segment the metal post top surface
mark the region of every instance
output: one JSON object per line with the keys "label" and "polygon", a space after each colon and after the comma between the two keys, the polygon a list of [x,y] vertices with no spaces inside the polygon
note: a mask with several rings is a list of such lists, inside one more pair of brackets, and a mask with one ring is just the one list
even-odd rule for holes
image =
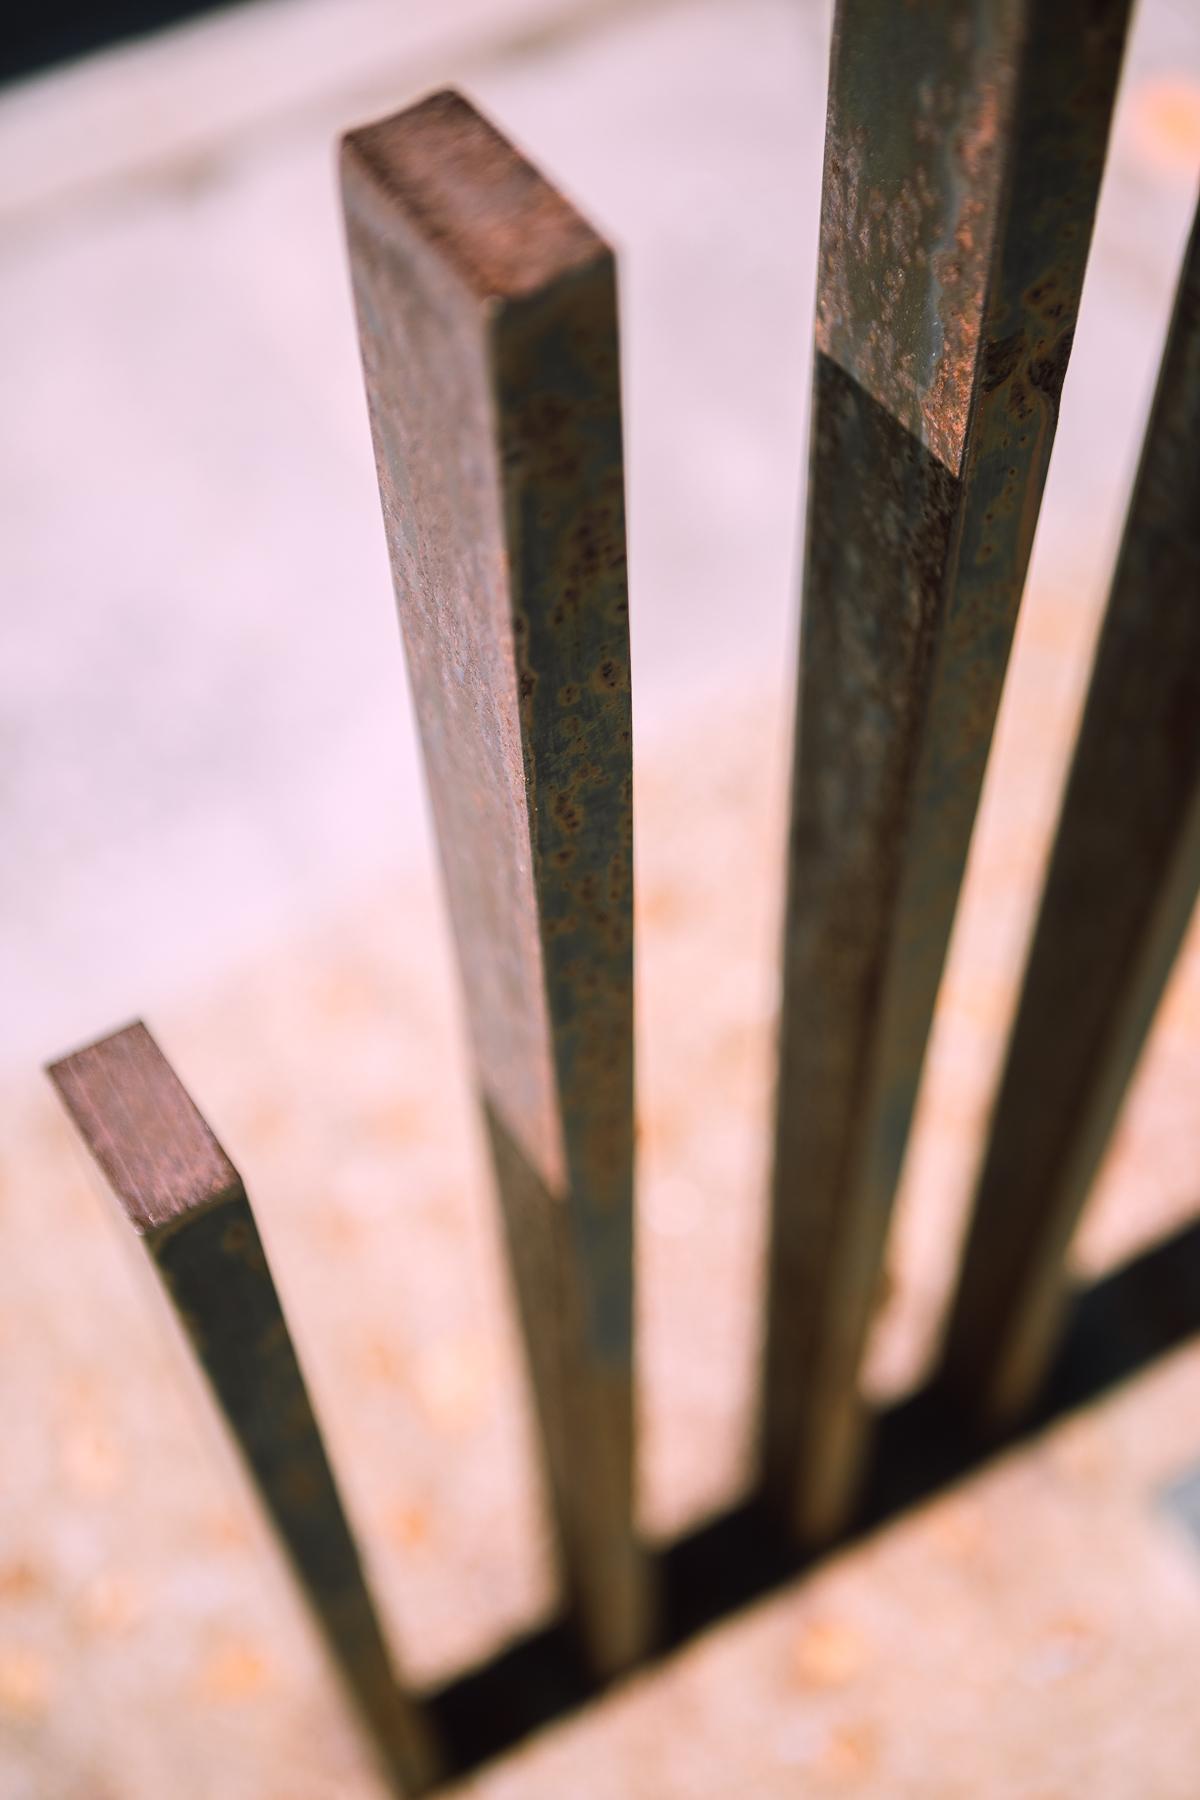
{"label": "metal post top surface", "polygon": [[605,241],[558,190],[463,96],[445,89],[404,111],[346,134],[341,143],[341,164],[347,205],[384,237],[394,236],[398,215],[407,219],[422,240],[436,248],[478,299],[516,300],[532,295],[565,276],[612,255]]}
{"label": "metal post top surface", "polygon": [[145,1025],[139,1020],[47,1066],[47,1071],[79,1132],[134,1227],[143,1235],[241,1193],[241,1178]]}

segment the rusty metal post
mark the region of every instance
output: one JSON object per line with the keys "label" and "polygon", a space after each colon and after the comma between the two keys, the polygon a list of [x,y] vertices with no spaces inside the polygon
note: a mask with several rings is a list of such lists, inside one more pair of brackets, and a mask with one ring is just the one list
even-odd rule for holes
{"label": "rusty metal post", "polygon": [[632,1333],[633,1219],[632,802],[630,676],[615,270],[611,252],[586,223],[490,125],[456,94],[439,94],[401,115],[349,135],[342,150],[345,212],[370,415],[392,569],[520,1311],[546,1454],[569,1610],[594,1669],[607,1675],[643,1653],[651,1626],[647,1560],[632,1530],[634,1431]]}
{"label": "rusty metal post", "polygon": [[440,1767],[427,1720],[417,1702],[398,1686],[241,1179],[144,1025],[137,1023],[52,1065],[48,1071],[75,1125],[149,1254],[214,1391],[349,1693],[363,1716],[385,1770],[398,1791],[417,1795],[430,1787]]}
{"label": "rusty metal post", "polygon": [[1065,1294],[1064,1258],[1194,905],[1200,878],[1200,212],[1188,250],[1096,659],[975,1201],[971,1229],[949,1324],[943,1374],[987,1425],[1009,1424],[1034,1396],[1056,1338]]}
{"label": "rusty metal post", "polygon": [[1127,21],[1127,0],[937,0],[916,9],[881,0],[839,0],[835,23],[820,244],[815,389],[786,928],[763,1420],[764,1484],[776,1508],[810,1541],[836,1534],[852,1506],[867,1437],[857,1375],[1045,478],[1085,266]]}

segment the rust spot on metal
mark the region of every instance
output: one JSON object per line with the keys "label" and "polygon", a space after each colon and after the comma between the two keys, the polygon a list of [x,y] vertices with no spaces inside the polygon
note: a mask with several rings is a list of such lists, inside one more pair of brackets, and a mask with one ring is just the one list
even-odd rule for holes
{"label": "rust spot on metal", "polygon": [[846,0],[836,20],[823,194],[816,332],[817,347],[853,377],[955,474],[961,467],[986,297],[986,282],[1000,190],[1002,136],[1011,101],[1020,8],[1013,0],[961,10],[944,3],[921,9],[876,7],[871,0]]}
{"label": "rust spot on metal", "polygon": [[[614,266],[608,249],[516,151],[461,101],[444,95],[350,139],[343,164],[351,260],[385,524],[482,1092],[489,1117],[517,1279],[541,1284],[521,1295],[522,1317],[556,1489],[567,1576],[595,1662],[611,1671],[642,1644],[648,1616],[644,1561],[633,1537],[631,1515],[633,1128],[632,892],[628,878],[601,901],[614,859],[631,845],[631,744],[623,472]],[[526,1203],[543,1243],[517,1245]],[[603,1397],[604,1414],[589,1410],[588,1393]]]}
{"label": "rust spot on metal", "polygon": [[[1200,607],[1200,307],[1200,217],[1197,213],[1050,864],[975,1201],[973,1219],[948,1333],[945,1376],[986,1419],[1008,1421],[1031,1399],[1045,1367],[1062,1314],[1064,1254],[1193,906],[1200,875]],[[1030,378],[1056,398],[1063,371],[1052,348],[1044,375]],[[1049,307],[1054,288],[1042,281],[1026,292],[1029,303]]]}

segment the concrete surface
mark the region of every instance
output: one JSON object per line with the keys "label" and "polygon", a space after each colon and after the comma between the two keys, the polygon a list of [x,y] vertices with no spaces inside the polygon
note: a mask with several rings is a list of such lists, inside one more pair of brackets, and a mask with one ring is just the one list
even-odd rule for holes
{"label": "concrete surface", "polygon": [[[407,64],[394,21],[369,65],[370,7],[350,17],[339,59],[311,34],[325,11],[304,0],[290,36],[286,5],[230,14],[215,50],[197,58],[193,27],[154,46],[31,85],[0,100],[1,320],[7,352],[0,564],[9,611],[0,700],[12,753],[5,795],[9,872],[0,906],[1,1059],[26,1065],[203,976],[225,955],[263,943],[375,871],[429,855],[406,692],[399,668],[331,174],[336,130],[440,80],[460,79],[622,244],[627,361],[634,653],[641,741],[670,735],[674,708],[713,701],[731,668],[787,685],[827,47],[823,8],[776,0],[637,7],[573,30],[473,61],[451,29],[457,8],[442,9],[443,59],[429,49],[425,8],[398,8],[419,39]],[[1195,181],[1186,69],[1196,69],[1195,24],[1161,0],[1136,38],[1033,581],[1077,590],[1082,650],[1112,549]],[[259,130],[236,125],[277,18],[276,58],[300,63],[289,81],[277,70]],[[93,121],[95,169],[63,121]],[[105,118],[121,120],[119,167],[107,169]]]}
{"label": "concrete surface", "polygon": [[[754,1367],[778,885],[827,18],[799,0],[708,0],[592,9],[540,0],[391,7],[276,0],[0,96],[0,302],[6,397],[0,510],[6,877],[0,896],[0,1049],[5,1125],[0,1165],[0,1794],[18,1799],[315,1800],[377,1791],[265,1534],[147,1276],[89,1183],[35,1064],[142,1011],[242,1164],[404,1659],[431,1680],[535,1617],[551,1595],[526,1411],[467,1083],[377,511],[332,185],[331,141],[339,127],[457,78],[622,244],[639,786],[644,1521],[663,1533],[725,1501],[743,1478]],[[1200,1462],[1200,1364],[1189,1354],[480,1779],[478,1794],[682,1796],[741,1793],[1138,1797],[1194,1793],[1200,1557],[1157,1495]],[[1186,5],[1148,0],[1133,42],[1055,461],[893,1246],[893,1286],[872,1346],[871,1386],[891,1392],[913,1378],[932,1343],[1200,167],[1200,22]],[[1194,930],[1076,1250],[1095,1269],[1194,1211],[1199,1160],[1200,935]]]}

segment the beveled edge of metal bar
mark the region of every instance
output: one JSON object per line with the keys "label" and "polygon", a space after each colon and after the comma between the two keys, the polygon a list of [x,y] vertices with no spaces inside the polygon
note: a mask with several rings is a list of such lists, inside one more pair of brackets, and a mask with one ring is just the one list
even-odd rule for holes
{"label": "beveled edge of metal bar", "polygon": [[610,246],[569,201],[474,106],[455,90],[444,88],[411,107],[343,135],[340,152],[345,200],[370,222],[394,230],[394,208],[399,208],[423,238],[444,256],[476,299],[505,301],[525,299],[562,278],[612,254]]}
{"label": "beveled edge of metal bar", "polygon": [[46,1071],[88,1149],[137,1233],[146,1237],[244,1192],[240,1176],[144,1023],[138,1020],[46,1065]]}
{"label": "beveled edge of metal bar", "polygon": [[[579,1634],[605,1674],[637,1661],[652,1630],[633,1513],[632,1200],[620,1188],[632,1180],[632,986],[626,974],[592,994],[581,979],[629,949],[629,849],[622,827],[629,805],[628,636],[615,259],[609,246],[532,164],[458,94],[440,93],[343,139],[341,171],[352,279],[390,555],[471,1032],[567,1586],[577,1603]],[[511,792],[491,776],[503,757]],[[523,1259],[518,1239],[545,1240]],[[497,1156],[500,1137],[518,1156]]]}

